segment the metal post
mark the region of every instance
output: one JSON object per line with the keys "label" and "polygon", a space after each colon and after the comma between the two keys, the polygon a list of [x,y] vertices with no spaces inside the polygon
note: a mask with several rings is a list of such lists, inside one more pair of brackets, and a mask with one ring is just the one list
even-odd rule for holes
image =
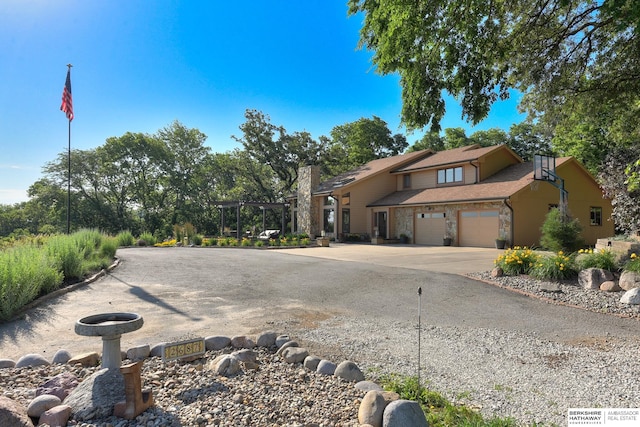
{"label": "metal post", "polygon": [[420,379],[420,372],[421,354],[420,349],[421,351],[421,301],[422,289],[420,286],[418,289],[418,297],[419,295],[418,302],[418,364],[417,368],[418,386],[420,387],[421,384]]}

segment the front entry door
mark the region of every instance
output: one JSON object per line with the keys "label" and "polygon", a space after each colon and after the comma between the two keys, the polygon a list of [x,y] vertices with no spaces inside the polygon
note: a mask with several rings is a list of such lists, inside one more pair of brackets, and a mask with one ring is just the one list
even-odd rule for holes
{"label": "front entry door", "polygon": [[387,238],[387,212],[377,212],[376,215],[376,225],[378,229],[378,237]]}

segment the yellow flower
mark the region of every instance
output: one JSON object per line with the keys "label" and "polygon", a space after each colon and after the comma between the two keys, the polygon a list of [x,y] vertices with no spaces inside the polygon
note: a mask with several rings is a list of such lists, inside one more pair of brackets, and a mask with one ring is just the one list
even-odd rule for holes
{"label": "yellow flower", "polygon": [[638,256],[634,253],[632,253],[630,256],[631,259],[634,259]]}
{"label": "yellow flower", "polygon": [[559,251],[558,254],[558,255],[562,255],[565,253],[563,251]]}

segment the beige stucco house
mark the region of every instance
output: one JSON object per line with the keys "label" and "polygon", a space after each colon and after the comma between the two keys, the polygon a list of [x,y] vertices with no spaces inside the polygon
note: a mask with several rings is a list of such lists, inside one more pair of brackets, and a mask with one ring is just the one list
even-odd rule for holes
{"label": "beige stucco house", "polygon": [[[442,245],[445,237],[450,238],[453,245],[463,246],[494,247],[496,238],[503,237],[509,245],[534,246],[539,244],[541,226],[548,211],[559,204],[560,190],[550,182],[534,181],[532,162],[525,162],[506,145],[483,147],[474,145],[438,152],[424,150],[372,161],[356,169],[321,183],[318,167],[309,166],[300,170],[297,197],[292,198],[292,231],[305,232],[315,236],[324,235],[340,240],[355,236],[364,238],[395,239],[405,234],[411,243],[426,245]],[[555,174],[564,180],[564,187],[568,195],[568,208],[571,215],[579,220],[583,228],[582,237],[588,245],[595,245],[596,239],[613,235],[614,225],[611,219],[612,208],[610,200],[604,198],[596,181],[578,161],[571,157],[555,159]]]}

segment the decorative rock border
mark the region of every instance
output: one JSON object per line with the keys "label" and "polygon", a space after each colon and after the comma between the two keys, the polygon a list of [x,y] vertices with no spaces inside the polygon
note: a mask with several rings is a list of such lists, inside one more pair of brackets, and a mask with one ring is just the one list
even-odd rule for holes
{"label": "decorative rock border", "polygon": [[[266,331],[254,337],[242,336],[227,337],[223,336],[209,336],[204,339],[207,351],[230,351],[220,355],[208,364],[207,368],[218,375],[227,377],[236,375],[242,370],[259,370],[258,354],[252,349],[259,347],[267,349],[288,364],[300,364],[303,369],[322,375],[332,376],[354,384],[355,388],[366,393],[360,404],[358,412],[358,424],[366,426],[390,427],[403,425],[428,426],[426,419],[418,403],[400,400],[397,394],[383,391],[379,385],[365,379],[364,375],[356,363],[346,360],[337,364],[313,355],[288,336]],[[114,400],[124,397],[124,391],[116,396],[99,396],[101,387],[96,385],[102,384],[110,390],[123,388],[122,375],[103,368],[79,383],[74,375],[67,373],[61,374],[40,385],[27,408],[16,408],[16,402],[0,400],[0,412],[15,412],[17,418],[25,414],[38,424],[54,422],[65,426],[71,417],[77,421],[89,421],[93,418],[108,416],[113,412]],[[99,354],[89,353],[73,357],[62,348],[54,356],[55,363],[79,364],[85,367],[96,367],[99,363]],[[159,343],[153,346],[145,345],[130,348],[122,353],[122,359],[128,359],[132,361],[161,356],[165,343]],[[40,367],[50,365],[49,361],[37,354],[29,354],[20,358],[17,363],[9,359],[0,359],[0,368]],[[196,356],[186,360],[181,360],[177,363],[187,363],[204,356]]]}

